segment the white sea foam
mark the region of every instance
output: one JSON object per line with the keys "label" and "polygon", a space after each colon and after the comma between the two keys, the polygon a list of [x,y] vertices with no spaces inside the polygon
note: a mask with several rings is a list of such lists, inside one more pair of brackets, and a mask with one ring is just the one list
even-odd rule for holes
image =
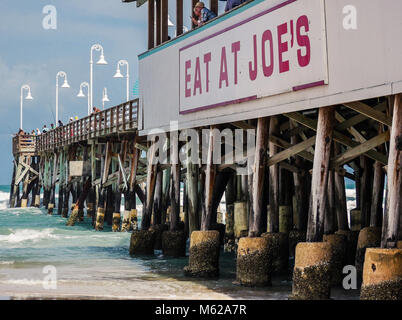
{"label": "white sea foam", "polygon": [[11,228],[11,233],[7,235],[0,235],[0,243],[2,242],[13,243],[20,243],[26,241],[31,241],[36,242],[45,239],[54,239],[59,237],[53,234],[54,229],[50,228],[46,228],[48,229],[37,230],[31,229],[24,229],[12,230]]}
{"label": "white sea foam", "polygon": [[0,261],[0,265],[11,265],[15,263],[15,261]]}
{"label": "white sea foam", "polygon": [[2,209],[6,209],[8,207],[9,193],[1,191],[0,192],[0,210]]}
{"label": "white sea foam", "polygon": [[3,282],[6,283],[16,285],[21,285],[36,286],[41,285],[43,284],[43,280],[25,279],[10,279]]}

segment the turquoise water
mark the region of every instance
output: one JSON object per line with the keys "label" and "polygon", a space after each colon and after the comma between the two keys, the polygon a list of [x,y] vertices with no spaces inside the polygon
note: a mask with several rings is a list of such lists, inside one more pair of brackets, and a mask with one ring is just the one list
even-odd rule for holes
{"label": "turquoise water", "polygon": [[[154,257],[129,257],[130,233],[113,233],[110,226],[105,225],[105,231],[95,232],[88,218],[72,227],[65,226],[66,220],[57,215],[49,216],[44,209],[28,208],[10,209],[6,207],[8,199],[8,187],[0,186],[0,298],[86,298],[95,299],[99,298],[172,299],[231,299],[235,298],[258,299],[286,299],[291,291],[291,276],[274,278],[272,288],[256,289],[245,288],[235,284],[235,255],[221,252],[220,266],[221,274],[220,279],[204,281],[185,278],[182,271],[189,258],[171,259],[165,258],[160,251],[156,251]],[[57,288],[50,289],[43,286],[48,266],[56,270]],[[344,297],[342,290],[338,289],[333,292],[335,297]]]}

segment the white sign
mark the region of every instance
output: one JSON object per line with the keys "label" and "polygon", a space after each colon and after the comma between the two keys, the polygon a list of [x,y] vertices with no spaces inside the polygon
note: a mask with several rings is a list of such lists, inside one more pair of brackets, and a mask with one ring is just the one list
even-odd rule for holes
{"label": "white sign", "polygon": [[264,9],[258,14],[216,32],[206,37],[189,44],[180,49],[180,113],[184,114],[221,106],[247,101],[291,91],[295,91],[317,86],[328,84],[325,17],[324,2],[320,0],[303,1],[297,0],[288,0],[276,6]]}

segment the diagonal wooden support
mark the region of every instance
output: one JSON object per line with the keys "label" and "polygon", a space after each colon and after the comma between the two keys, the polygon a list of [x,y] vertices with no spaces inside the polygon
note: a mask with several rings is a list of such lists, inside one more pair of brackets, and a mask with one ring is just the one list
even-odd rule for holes
{"label": "diagonal wooden support", "polygon": [[388,117],[383,113],[361,102],[352,102],[348,103],[342,104],[349,108],[370,118],[390,127],[392,124],[392,119]]}
{"label": "diagonal wooden support", "polygon": [[314,145],[316,140],[316,136],[314,136],[300,143],[287,148],[283,151],[276,154],[269,158],[267,164],[269,166],[271,166],[283,161],[300,153],[310,147]]}
{"label": "diagonal wooden support", "polygon": [[[335,130],[339,131],[343,131],[360,123],[368,119],[369,118],[365,115],[360,113],[359,114],[346,120],[339,124],[335,127]],[[387,107],[387,103],[386,102],[382,102],[373,108],[375,110],[380,112],[385,111]]]}
{"label": "diagonal wooden support", "polygon": [[[291,113],[287,113],[283,115],[317,132],[317,121],[304,116],[296,111]],[[333,139],[338,142],[348,147],[353,148],[359,145],[359,143],[351,139],[345,135],[337,131],[333,131]],[[387,162],[387,157],[383,154],[376,151],[370,150],[365,153],[366,156],[372,159],[380,162],[385,165]]]}
{"label": "diagonal wooden support", "polygon": [[[363,143],[367,141],[367,140],[358,130],[353,127],[355,126],[350,126],[347,130],[353,137],[361,143]],[[340,113],[336,112],[335,113],[335,118],[340,122],[346,121],[345,120],[345,119]]]}
{"label": "diagonal wooden support", "polygon": [[389,130],[355,147],[348,150],[342,154],[336,157],[333,161],[333,167],[341,166],[349,162],[372,149],[390,140],[390,135]]}

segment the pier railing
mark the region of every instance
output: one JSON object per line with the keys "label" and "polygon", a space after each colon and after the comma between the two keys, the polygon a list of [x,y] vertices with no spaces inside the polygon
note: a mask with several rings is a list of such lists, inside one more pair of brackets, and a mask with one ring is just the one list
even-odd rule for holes
{"label": "pier railing", "polygon": [[34,152],[40,152],[54,149],[54,148],[98,137],[102,137],[118,133],[123,133],[132,131],[137,128],[137,124],[138,106],[139,100],[135,99],[102,111],[90,115],[86,117],[69,123],[61,127],[58,127],[46,133],[43,133],[37,136],[33,135],[20,135],[13,138],[13,153]]}
{"label": "pier railing", "polygon": [[27,153],[25,154],[31,153],[35,153],[36,151],[36,147],[37,137],[33,135],[27,135],[23,134],[25,135],[18,135],[14,137],[13,138],[13,154],[22,153]]}

